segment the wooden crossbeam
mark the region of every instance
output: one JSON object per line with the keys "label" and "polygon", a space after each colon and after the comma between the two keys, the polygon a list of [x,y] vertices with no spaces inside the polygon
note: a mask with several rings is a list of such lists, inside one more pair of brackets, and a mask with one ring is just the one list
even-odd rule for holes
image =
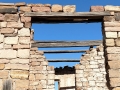
{"label": "wooden crossbeam", "polygon": [[88,51],[86,50],[52,50],[46,51],[46,50],[42,52],[47,53],[80,53]]}
{"label": "wooden crossbeam", "polygon": [[86,23],[95,22],[102,22],[102,20],[104,16],[111,16],[110,12],[106,12],[107,11],[103,12],[76,12],[72,13],[58,12],[26,12],[25,11],[24,16],[28,16],[32,17],[32,23],[83,23],[88,22]]}
{"label": "wooden crossbeam", "polygon": [[46,61],[51,62],[80,62],[80,59],[49,59]]}
{"label": "wooden crossbeam", "polygon": [[103,43],[102,42],[101,40],[93,40],[91,41],[34,41],[31,46],[34,47],[43,48],[47,48],[60,47],[84,47],[93,46],[97,46]]}

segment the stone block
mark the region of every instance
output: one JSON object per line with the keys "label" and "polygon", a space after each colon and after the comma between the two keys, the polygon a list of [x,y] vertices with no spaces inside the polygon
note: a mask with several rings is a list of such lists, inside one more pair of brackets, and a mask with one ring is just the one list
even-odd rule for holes
{"label": "stone block", "polygon": [[118,32],[118,39],[120,36],[120,32]]}
{"label": "stone block", "polygon": [[102,6],[91,6],[90,11],[93,12],[100,12],[104,11],[104,7]]}
{"label": "stone block", "polygon": [[0,71],[0,79],[7,79],[8,77],[8,73],[9,75],[8,71],[4,70],[5,71]]}
{"label": "stone block", "polygon": [[38,86],[39,85],[39,81],[30,81],[30,85],[33,86]]}
{"label": "stone block", "polygon": [[120,87],[116,87],[112,90],[120,90]]}
{"label": "stone block", "polygon": [[29,49],[30,47],[30,45],[13,45],[13,49]]}
{"label": "stone block", "polygon": [[7,27],[7,22],[0,22],[0,28],[4,28]]}
{"label": "stone block", "polygon": [[[27,90],[29,85],[29,80],[17,80],[15,82],[16,83],[16,88],[21,88],[22,90]],[[24,88],[26,88],[24,89]],[[16,90],[17,90],[17,89]]]}
{"label": "stone block", "polygon": [[4,44],[17,44],[18,42],[18,37],[6,37],[4,42],[6,43]]}
{"label": "stone block", "polygon": [[19,37],[19,43],[22,44],[30,44],[30,37]]}
{"label": "stone block", "polygon": [[17,51],[15,50],[0,50],[0,58],[6,58],[10,59],[18,57],[17,56]]}
{"label": "stone block", "polygon": [[41,61],[41,65],[48,65],[48,61],[43,61],[42,63]]}
{"label": "stone block", "polygon": [[31,65],[34,66],[39,66],[40,64],[40,62],[32,62]]}
{"label": "stone block", "polygon": [[4,44],[4,48],[7,49],[11,49],[12,47],[12,45]]}
{"label": "stone block", "polygon": [[31,22],[25,22],[25,23],[24,27],[27,28],[31,28]]}
{"label": "stone block", "polygon": [[17,22],[19,19],[19,15],[17,14],[5,14],[5,16],[4,20],[10,22]]}
{"label": "stone block", "polygon": [[117,38],[117,32],[105,32],[106,38]]}
{"label": "stone block", "polygon": [[17,7],[13,6],[0,6],[0,13],[8,13],[12,14],[13,13],[17,13]]}
{"label": "stone block", "polygon": [[32,6],[32,11],[35,12],[50,12],[51,11],[50,7],[44,7],[46,6],[38,7],[34,6],[33,8]]}
{"label": "stone block", "polygon": [[11,78],[14,79],[28,79],[29,72],[28,71],[24,71],[12,70],[10,73]]}
{"label": "stone block", "polygon": [[120,38],[119,38],[115,40],[115,42],[116,46],[120,46]]}
{"label": "stone block", "polygon": [[120,86],[120,78],[110,78],[110,83],[111,87],[115,87]]}
{"label": "stone block", "polygon": [[120,6],[116,6],[108,5],[104,7],[105,9],[105,11],[120,11]]}
{"label": "stone block", "polygon": [[34,81],[35,79],[35,75],[34,74],[30,74],[29,76],[29,80]]}
{"label": "stone block", "polygon": [[8,22],[7,25],[7,27],[14,28],[22,28],[23,27],[23,23],[17,22]]}
{"label": "stone block", "polygon": [[[106,29],[107,28],[107,30],[109,30],[109,29],[112,30],[110,29],[112,27],[120,27],[120,23],[118,22],[104,22],[104,25]],[[109,28],[106,27],[108,27],[111,27]]]}
{"label": "stone block", "polygon": [[108,61],[108,64],[111,69],[119,69],[120,67],[120,61],[116,60],[117,61]]}
{"label": "stone block", "polygon": [[29,64],[29,59],[23,59],[15,58],[17,59],[12,59],[11,58],[10,63],[15,64]]}
{"label": "stone block", "polygon": [[63,9],[62,5],[55,4],[54,6],[53,4],[51,10],[52,8],[52,12],[62,12],[63,10]]}
{"label": "stone block", "polygon": [[74,5],[67,5],[63,7],[63,11],[66,12],[75,12],[76,8],[76,6]]}
{"label": "stone block", "polygon": [[22,16],[21,18],[21,22],[31,22],[31,17],[26,17]]}
{"label": "stone block", "polygon": [[47,70],[54,71],[54,66],[47,66]]}
{"label": "stone block", "polygon": [[4,45],[3,43],[0,43],[0,49],[3,49]]}
{"label": "stone block", "polygon": [[30,36],[30,29],[28,28],[23,28],[18,31],[18,36]]}
{"label": "stone block", "polygon": [[53,79],[54,80],[55,79],[55,75],[53,74],[48,74],[48,79]]}
{"label": "stone block", "polygon": [[0,14],[0,21],[4,21],[4,15],[2,14]]}
{"label": "stone block", "polygon": [[3,34],[13,34],[15,32],[14,28],[2,28],[1,30],[0,28],[0,32]]}
{"label": "stone block", "polygon": [[20,7],[20,11],[25,12],[31,12],[31,8],[32,7],[22,6]]}
{"label": "stone block", "polygon": [[120,47],[107,47],[106,51],[107,49],[107,53],[115,54],[120,53]]}
{"label": "stone block", "polygon": [[4,69],[5,68],[5,64],[0,64],[0,70]]}
{"label": "stone block", "polygon": [[116,31],[120,31],[120,27],[105,27],[105,31],[110,31],[108,32],[112,31],[115,32]]}
{"label": "stone block", "polygon": [[114,46],[115,44],[114,39],[105,39],[106,46]]}
{"label": "stone block", "polygon": [[120,73],[119,70],[110,69],[109,72],[109,77],[118,78],[120,77]]}
{"label": "stone block", "polygon": [[108,61],[109,60],[114,60],[112,61],[119,60],[120,60],[120,54],[107,54]]}
{"label": "stone block", "polygon": [[1,44],[4,40],[4,35],[0,34],[0,42]]}
{"label": "stone block", "polygon": [[5,69],[9,69],[20,70],[29,70],[29,65],[16,64],[6,64],[5,67]]}
{"label": "stone block", "polygon": [[27,4],[24,2],[19,2],[14,4],[16,5],[14,6],[25,6]]}
{"label": "stone block", "polygon": [[9,60],[5,59],[0,59],[0,63],[2,64],[5,63],[3,64],[9,63]]}
{"label": "stone block", "polygon": [[43,74],[36,74],[35,76],[37,81],[38,80],[47,79],[47,76]]}
{"label": "stone block", "polygon": [[115,20],[114,16],[104,16],[103,20],[107,22],[114,22]]}
{"label": "stone block", "polygon": [[22,58],[29,58],[30,54],[30,50],[28,49],[18,49],[17,57]]}

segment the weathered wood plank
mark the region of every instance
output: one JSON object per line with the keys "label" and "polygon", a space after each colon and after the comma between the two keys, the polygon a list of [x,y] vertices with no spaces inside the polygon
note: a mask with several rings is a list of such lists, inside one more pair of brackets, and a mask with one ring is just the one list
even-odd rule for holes
{"label": "weathered wood plank", "polygon": [[32,43],[32,47],[44,48],[57,47],[84,47],[93,46],[97,46],[103,43],[102,42],[101,40],[93,40],[91,41],[36,41]]}
{"label": "weathered wood plank", "polygon": [[80,62],[80,60],[78,59],[49,59],[46,61],[51,62]]}
{"label": "weathered wood plank", "polygon": [[111,15],[110,12],[76,12],[72,13],[58,12],[27,12],[23,15],[26,16],[36,17],[43,16],[68,16],[66,17],[71,16],[75,16],[84,17],[88,17],[93,16],[91,17],[96,16],[110,16]]}
{"label": "weathered wood plank", "polygon": [[42,51],[45,53],[80,53],[88,51],[86,50],[51,50],[47,51]]}

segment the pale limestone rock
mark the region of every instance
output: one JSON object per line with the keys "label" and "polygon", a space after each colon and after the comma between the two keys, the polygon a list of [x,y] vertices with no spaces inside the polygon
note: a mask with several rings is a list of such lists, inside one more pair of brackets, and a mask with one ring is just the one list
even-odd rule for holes
{"label": "pale limestone rock", "polygon": [[29,59],[22,59],[16,58],[18,59],[12,59],[11,58],[10,63],[19,64],[19,63],[22,64],[29,64]]}
{"label": "pale limestone rock", "polygon": [[62,12],[63,10],[63,9],[62,5],[55,4],[54,6],[53,4],[51,10],[52,8],[52,12]]}
{"label": "pale limestone rock", "polygon": [[9,75],[8,71],[4,70],[5,71],[0,71],[0,78],[3,79],[7,79],[8,77],[8,73]]}
{"label": "pale limestone rock", "polygon": [[23,28],[18,31],[18,36],[30,36],[30,29],[28,28]]}
{"label": "pale limestone rock", "polygon": [[67,5],[63,7],[63,11],[66,12],[75,12],[76,8],[76,6],[74,5]]}
{"label": "pale limestone rock", "polygon": [[120,23],[118,22],[104,22],[105,30],[106,28],[109,29],[107,27],[110,27],[109,30],[111,27],[120,27]]}
{"label": "pale limestone rock", "polygon": [[109,46],[114,46],[115,45],[114,40],[115,39],[106,39],[106,45]]}
{"label": "pale limestone rock", "polygon": [[119,38],[115,40],[116,46],[120,46],[120,38]]}
{"label": "pale limestone rock", "polygon": [[91,86],[95,86],[95,81],[89,81],[89,85]]}
{"label": "pale limestone rock", "polygon": [[118,32],[118,37],[120,37],[120,32]]}
{"label": "pale limestone rock", "polygon": [[32,86],[36,86],[39,85],[39,81],[30,81],[30,85]]}
{"label": "pale limestone rock", "polygon": [[4,69],[5,68],[5,64],[0,64],[0,70]]}
{"label": "pale limestone rock", "polygon": [[22,58],[29,58],[30,54],[30,50],[28,49],[18,49],[17,57]]}
{"label": "pale limestone rock", "polygon": [[30,44],[30,37],[19,37],[19,43],[22,44]]}
{"label": "pale limestone rock", "polygon": [[0,26],[1,28],[5,28],[7,26],[7,22],[0,22]]}
{"label": "pale limestone rock", "polygon": [[7,25],[7,27],[16,28],[22,28],[23,27],[23,23],[17,22],[8,22]]}
{"label": "pale limestone rock", "polygon": [[120,78],[110,78],[110,85],[113,87],[120,86]]}
{"label": "pale limestone rock", "polygon": [[20,11],[25,12],[31,12],[31,8],[32,7],[22,6],[20,7]]}
{"label": "pale limestone rock", "polygon": [[117,32],[105,32],[106,38],[117,38]]}
{"label": "pale limestone rock", "polygon": [[10,74],[11,78],[16,79],[27,79],[29,74],[29,72],[27,71],[23,71],[13,70],[15,71],[11,71]]}
{"label": "pale limestone rock", "polygon": [[110,60],[114,60],[112,61],[116,60],[120,60],[120,54],[108,54],[107,56],[109,61]]}
{"label": "pale limestone rock", "polygon": [[0,34],[0,43],[4,41],[4,35]]}
{"label": "pale limestone rock", "polygon": [[11,50],[7,49],[9,50],[0,50],[0,58],[8,58],[8,59],[12,58],[16,58],[17,56],[17,51],[15,50]]}
{"label": "pale limestone rock", "polygon": [[35,75],[36,79],[36,80],[45,79],[47,79],[47,76],[43,74],[37,74]]}
{"label": "pale limestone rock", "polygon": [[2,34],[13,34],[15,32],[14,28],[2,28],[1,31]]}
{"label": "pale limestone rock", "polygon": [[6,37],[5,40],[5,44],[17,44],[18,42],[18,37]]}
{"label": "pale limestone rock", "polygon": [[[107,49],[107,53],[110,53],[113,54],[111,53],[116,54],[118,53],[119,55],[120,51],[120,47],[107,47],[106,51]],[[115,57],[114,56],[114,58],[115,58]]]}
{"label": "pale limestone rock", "polygon": [[29,80],[33,80],[31,81],[35,80],[35,75],[34,74],[30,74],[29,76]]}
{"label": "pale limestone rock", "polygon": [[[16,88],[26,88],[25,89],[26,90],[28,89],[29,84],[29,80],[18,80],[14,81],[16,82]],[[24,89],[21,89],[23,90],[24,90]]]}
{"label": "pale limestone rock", "polygon": [[29,70],[29,65],[16,64],[6,64],[5,67],[5,69],[9,69],[20,70]]}
{"label": "pale limestone rock", "polygon": [[1,78],[0,81],[0,88],[3,88],[3,82]]}
{"label": "pale limestone rock", "polygon": [[4,44],[2,43],[0,43],[0,49],[3,49]]}
{"label": "pale limestone rock", "polygon": [[105,27],[105,31],[110,31],[108,32],[114,31],[112,32],[119,31],[120,31],[120,27],[119,26],[117,27]]}
{"label": "pale limestone rock", "polygon": [[120,11],[120,6],[116,6],[108,5],[104,7],[105,9],[105,11]]}

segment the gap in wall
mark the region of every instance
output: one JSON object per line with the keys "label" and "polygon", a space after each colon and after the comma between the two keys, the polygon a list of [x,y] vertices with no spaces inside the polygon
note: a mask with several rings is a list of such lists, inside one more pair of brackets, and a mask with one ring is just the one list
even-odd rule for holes
{"label": "gap in wall", "polygon": [[[88,24],[84,23],[65,23],[61,24],[32,24],[32,29],[34,29],[34,40],[48,41],[52,40],[69,41],[77,41],[94,40],[102,40],[101,25],[101,23],[86,23]],[[48,59],[79,59],[80,61],[80,58],[83,53],[62,53],[58,54],[44,54],[47,60]],[[66,48],[39,48],[39,50],[87,50],[90,48],[88,47],[70,47]],[[50,66],[58,67],[71,66],[71,67],[74,66],[80,62],[70,62],[72,63],[68,62],[59,62],[57,63],[49,63]]]}

